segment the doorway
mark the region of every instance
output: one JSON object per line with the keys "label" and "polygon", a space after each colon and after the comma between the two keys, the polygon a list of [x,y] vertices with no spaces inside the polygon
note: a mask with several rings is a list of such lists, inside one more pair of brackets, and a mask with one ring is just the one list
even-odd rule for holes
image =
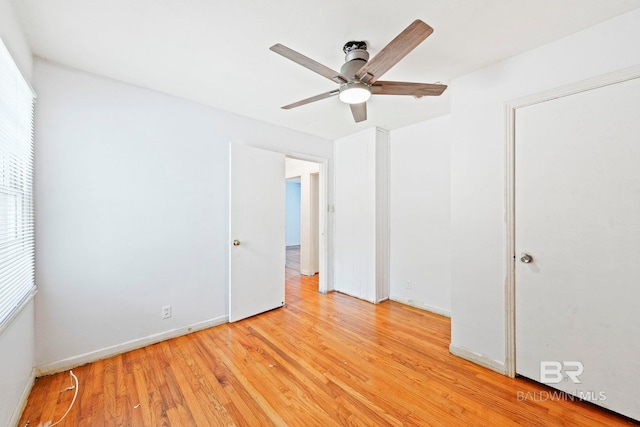
{"label": "doorway", "polygon": [[320,209],[320,185],[321,163],[295,158],[287,157],[285,169],[286,191],[286,268],[291,271],[304,276],[314,276],[320,273],[321,244]]}
{"label": "doorway", "polygon": [[[288,157],[312,163],[313,168],[307,175],[290,169],[290,173],[300,176],[300,183],[306,182],[314,195],[309,209],[317,214],[316,221],[312,227],[316,232],[310,234],[309,240],[317,249],[317,264],[310,267],[312,276],[302,276],[298,268],[295,274],[305,282],[313,282],[313,292],[326,293],[328,289],[328,245],[327,240],[328,218],[327,212],[328,174],[328,159],[304,154],[287,154],[239,144],[230,144],[229,239],[229,321],[234,322],[285,305],[285,282],[289,282],[286,260],[285,221],[286,194],[284,182]],[[304,251],[306,240],[301,236],[301,258],[310,251]],[[294,166],[306,165],[299,162],[288,161]],[[301,191],[301,196],[308,193]],[[303,280],[308,277],[314,280]]]}
{"label": "doorway", "polygon": [[634,395],[640,364],[633,356],[640,351],[640,343],[635,337],[640,324],[634,314],[639,276],[635,261],[640,254],[640,200],[640,180],[637,171],[640,155],[636,142],[640,127],[640,82],[638,70],[635,75],[618,73],[510,104],[508,154],[509,255],[511,267],[507,273],[507,370],[543,383],[577,397],[636,419],[640,417]]}

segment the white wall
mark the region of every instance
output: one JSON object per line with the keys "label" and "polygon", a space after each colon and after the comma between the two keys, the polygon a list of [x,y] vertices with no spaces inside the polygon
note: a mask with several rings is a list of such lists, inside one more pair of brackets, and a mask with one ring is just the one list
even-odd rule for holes
{"label": "white wall", "polygon": [[504,291],[506,272],[505,184],[505,122],[504,103],[510,100],[635,65],[640,64],[640,9],[576,34],[454,80],[450,87],[453,91],[452,105],[453,137],[451,157],[452,303],[452,350],[478,359],[499,370],[505,361],[505,311]]}
{"label": "white wall", "polygon": [[285,230],[286,228],[285,246],[291,246],[300,245],[300,230],[301,226],[300,222],[301,210],[301,186],[299,182],[294,182],[286,181],[286,222]]}
{"label": "white wall", "polygon": [[375,263],[376,259],[375,216],[375,128],[335,141],[335,180],[337,184],[335,210],[336,229],[335,244],[335,290],[373,302],[375,298]]}
{"label": "white wall", "polygon": [[23,404],[25,404],[34,379],[32,375],[34,364],[34,304],[32,299],[0,334],[0,425],[14,425],[20,416]]}
{"label": "white wall", "polygon": [[300,177],[302,179],[303,176],[319,172],[319,164],[315,162],[307,161],[289,157],[285,159],[286,161],[286,169],[285,176],[287,179],[296,177]]}
{"label": "white wall", "polygon": [[450,315],[451,305],[450,203],[450,167],[451,117],[447,115],[410,126],[391,131],[390,164],[391,197],[390,212],[390,298],[398,301],[445,315]]}
{"label": "white wall", "polygon": [[[35,64],[35,84],[39,97],[36,113],[36,154],[37,278],[40,291],[36,307],[36,360],[41,372],[56,371],[78,363],[119,352],[195,328],[226,321],[228,313],[228,148],[230,143],[242,143],[286,153],[295,152],[331,159],[333,148],[329,141],[82,72],[71,70],[39,60]],[[161,320],[161,307],[170,304],[173,309],[173,318]]]}
{"label": "white wall", "polygon": [[[20,411],[32,384],[32,374],[34,363],[34,303],[32,299],[0,334],[0,425],[11,425],[17,423],[17,419],[20,415]],[[0,37],[10,53],[25,78],[30,80],[32,72],[32,55],[23,32],[12,7],[8,0],[0,0]]]}
{"label": "white wall", "polygon": [[23,75],[27,80],[31,81],[33,65],[33,59],[32,54],[23,31],[12,6],[9,0],[0,0],[0,37],[4,43]]}
{"label": "white wall", "polygon": [[388,297],[388,130],[373,128],[335,141],[335,177],[337,185],[335,191],[335,290],[375,303]]}

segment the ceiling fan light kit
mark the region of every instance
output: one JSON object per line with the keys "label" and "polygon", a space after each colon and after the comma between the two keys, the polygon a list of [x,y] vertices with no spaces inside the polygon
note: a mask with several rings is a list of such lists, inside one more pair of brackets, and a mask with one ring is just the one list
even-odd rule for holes
{"label": "ceiling fan light kit", "polygon": [[433,28],[420,20],[416,20],[388,44],[370,61],[366,41],[349,41],[344,45],[345,61],[341,68],[339,73],[295,51],[280,44],[272,45],[271,50],[341,85],[338,90],[334,90],[287,105],[281,108],[289,109],[337,95],[342,102],[349,104],[355,121],[360,122],[366,120],[366,101],[373,95],[411,95],[417,98],[424,96],[439,96],[447,87],[447,85],[419,83],[382,81],[378,80],[381,76],[403,58],[423,41],[433,32]]}
{"label": "ceiling fan light kit", "polygon": [[366,102],[370,98],[371,94],[369,86],[364,83],[357,81],[341,84],[339,91],[339,99],[343,102],[349,104],[358,104]]}

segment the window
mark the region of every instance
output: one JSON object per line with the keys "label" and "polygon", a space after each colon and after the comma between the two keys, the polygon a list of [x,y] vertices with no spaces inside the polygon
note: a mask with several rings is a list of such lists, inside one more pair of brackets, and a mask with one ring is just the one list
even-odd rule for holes
{"label": "window", "polygon": [[33,187],[33,109],[35,97],[30,87],[21,74],[3,43],[0,40],[0,331],[6,326],[12,317],[35,292],[34,275],[34,236]]}

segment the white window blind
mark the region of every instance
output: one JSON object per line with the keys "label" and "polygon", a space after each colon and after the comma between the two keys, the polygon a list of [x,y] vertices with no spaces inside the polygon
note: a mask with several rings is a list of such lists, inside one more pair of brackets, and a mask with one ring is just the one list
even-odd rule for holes
{"label": "white window blind", "polygon": [[24,79],[5,46],[0,39],[0,330],[4,328],[12,316],[35,291],[34,276],[34,236],[33,187],[33,109],[35,96],[29,85]]}

